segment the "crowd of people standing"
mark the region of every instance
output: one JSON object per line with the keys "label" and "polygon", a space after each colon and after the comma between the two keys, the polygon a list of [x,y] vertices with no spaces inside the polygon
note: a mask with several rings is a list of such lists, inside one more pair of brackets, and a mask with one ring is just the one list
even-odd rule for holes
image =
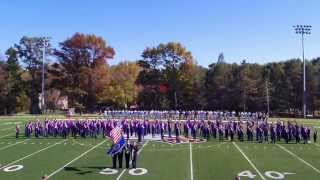
{"label": "crowd of people standing", "polygon": [[[89,137],[96,138],[100,136],[105,137],[109,136],[109,132],[115,127],[120,124],[123,130],[123,135],[128,139],[135,136],[140,143],[146,135],[165,137],[175,137],[179,142],[179,137],[183,136],[186,138],[196,139],[197,138],[209,140],[214,139],[221,141],[227,140],[232,141],[236,139],[239,141],[255,141],[260,143],[265,142],[275,143],[282,140],[287,143],[291,142],[300,143],[308,143],[313,132],[313,140],[317,141],[317,131],[294,122],[284,122],[280,121],[274,122],[269,122],[266,114],[260,113],[241,113],[237,114],[233,112],[198,111],[190,112],[177,112],[173,111],[166,114],[162,111],[153,112],[139,111],[111,111],[105,113],[105,117],[98,119],[90,119],[76,120],[71,118],[62,120],[50,119],[31,121],[26,123],[24,132],[26,137],[61,137],[66,138],[70,137],[77,138],[85,138]],[[16,126],[16,136],[19,137],[20,131],[20,127]],[[163,118],[169,118],[166,120]]]}

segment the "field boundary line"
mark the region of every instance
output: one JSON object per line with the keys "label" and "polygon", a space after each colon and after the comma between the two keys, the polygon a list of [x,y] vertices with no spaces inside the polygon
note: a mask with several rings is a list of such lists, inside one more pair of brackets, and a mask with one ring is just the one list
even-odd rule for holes
{"label": "field boundary line", "polygon": [[17,124],[9,122],[9,125],[8,122],[2,122],[1,124],[0,122],[0,127],[5,126],[10,126],[15,128],[15,125],[22,124],[20,123]]}
{"label": "field boundary line", "polygon": [[320,145],[316,143],[314,143],[315,146],[320,147]]}
{"label": "field boundary line", "polygon": [[263,180],[267,180],[265,178],[257,168],[252,162],[246,155],[238,145],[234,142],[232,142],[233,144],[242,155],[249,163],[259,175]]}
{"label": "field boundary line", "polygon": [[8,145],[0,148],[0,151],[8,148],[19,144],[29,140],[31,139],[25,139],[27,140],[17,142],[13,144]]}
{"label": "field boundary line", "polygon": [[0,136],[0,138],[3,138],[14,134],[12,133],[10,133],[3,136]]}
{"label": "field boundary line", "polygon": [[99,143],[83,153],[78,156],[69,162],[65,164],[65,165],[51,173],[51,174],[47,176],[48,179],[59,172],[67,166],[76,161],[90,152],[94,149],[103,144],[106,140],[103,140],[103,141]]}
{"label": "field boundary line", "polygon": [[286,148],[285,147],[278,144],[275,144],[284,151],[288,153],[297,159],[311,168],[315,171],[320,174],[320,170],[316,168],[312,165],[297,155]]}
{"label": "field boundary line", "polygon": [[57,145],[62,143],[63,142],[68,140],[63,140],[61,141],[60,141],[44,148],[30,154],[21,158],[10,163],[5,165],[6,166],[1,167],[0,170],[5,168],[9,166],[25,159],[41,152]]}
{"label": "field boundary line", "polygon": [[191,180],[193,180],[193,162],[192,158],[193,160],[192,155],[192,144],[193,143],[189,142],[189,148],[190,154],[189,152],[190,156],[190,174]]}
{"label": "field boundary line", "polygon": [[[116,179],[117,180],[119,180],[125,172],[126,170],[127,169],[123,169],[122,171]],[[149,142],[148,139],[144,145],[143,143],[143,145],[139,151],[138,152],[138,156],[140,153],[143,149],[148,143]],[[131,160],[130,162],[132,162]]]}
{"label": "field boundary line", "polygon": [[12,129],[13,131],[14,127],[8,127],[10,128],[0,129],[0,131],[5,131],[11,129]]}

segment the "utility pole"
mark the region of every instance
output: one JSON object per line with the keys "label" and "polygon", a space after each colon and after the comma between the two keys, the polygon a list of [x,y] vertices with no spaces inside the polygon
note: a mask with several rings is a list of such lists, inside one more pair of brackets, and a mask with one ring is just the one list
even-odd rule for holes
{"label": "utility pole", "polygon": [[48,40],[45,36],[43,39],[43,52],[42,56],[43,54],[42,61],[42,95],[41,102],[42,114],[45,114],[46,109],[45,94],[45,64],[46,50],[46,46],[48,46]]}
{"label": "utility pole", "polygon": [[306,118],[306,100],[307,102],[306,95],[306,68],[305,63],[304,46],[304,39],[305,35],[309,35],[311,34],[311,30],[312,26],[310,25],[297,25],[292,27],[294,28],[296,34],[301,34],[301,39],[302,51],[303,69],[303,117]]}
{"label": "utility pole", "polygon": [[267,103],[267,115],[269,116],[270,111],[270,107],[269,92],[269,69],[267,69],[267,74],[266,85],[266,89]]}

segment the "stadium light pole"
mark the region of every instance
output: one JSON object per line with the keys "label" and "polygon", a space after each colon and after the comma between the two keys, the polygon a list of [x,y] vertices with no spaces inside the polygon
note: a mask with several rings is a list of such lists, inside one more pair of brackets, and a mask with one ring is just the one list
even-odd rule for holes
{"label": "stadium light pole", "polygon": [[295,33],[301,35],[302,54],[303,66],[303,117],[306,118],[306,71],[304,49],[304,39],[305,35],[309,35],[311,34],[311,30],[312,26],[310,25],[295,25],[297,26],[293,26]]}
{"label": "stadium light pole", "polygon": [[270,101],[269,92],[269,88],[270,74],[270,70],[268,67],[267,72],[266,85],[266,89],[267,103],[267,114],[269,117],[270,109]]}
{"label": "stadium light pole", "polygon": [[42,87],[41,85],[42,91],[42,98],[41,102],[42,106],[42,114],[45,114],[46,107],[45,98],[45,64],[46,50],[46,46],[48,46],[48,40],[45,36],[43,39],[43,52],[42,57],[43,55],[42,60]]}

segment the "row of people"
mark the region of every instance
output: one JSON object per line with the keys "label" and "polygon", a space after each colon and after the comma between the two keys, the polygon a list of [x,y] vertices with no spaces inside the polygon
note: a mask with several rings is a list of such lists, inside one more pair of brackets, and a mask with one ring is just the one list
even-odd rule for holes
{"label": "row of people", "polygon": [[[178,142],[180,136],[193,139],[200,138],[210,140],[210,138],[218,139],[222,141],[227,139],[232,141],[236,138],[240,141],[245,141],[243,140],[261,142],[265,141],[273,143],[277,141],[283,140],[288,143],[294,141],[297,143],[301,142],[306,143],[310,141],[311,129],[298,124],[289,122],[285,123],[280,121],[275,123],[269,123],[266,121],[218,121],[191,120],[181,121],[163,121],[157,120],[153,121],[149,120],[105,120],[57,120],[31,121],[25,124],[25,136],[30,138],[33,134],[36,138],[42,136],[46,137],[50,136],[55,137],[60,136],[66,138],[70,136],[75,138],[80,137],[84,138],[89,137],[97,138],[99,136],[106,137],[113,128],[118,125],[121,124],[124,136],[128,139],[131,137],[137,137],[140,143],[146,135],[150,135],[154,137],[158,135],[162,138],[166,136],[171,137],[176,137]],[[20,128],[17,124],[16,131],[16,136],[19,137],[20,132]],[[313,138],[315,142],[317,138],[317,131],[313,130]]]}
{"label": "row of people", "polygon": [[177,111],[179,110],[164,111],[152,110],[148,111],[126,110],[106,110],[103,114],[104,118],[115,119],[181,119],[186,120],[190,119],[207,120],[221,120],[225,119],[234,120],[238,119],[245,120],[251,120],[264,119],[268,118],[268,114],[261,112],[247,112],[225,111],[206,111],[202,110],[196,111]]}

